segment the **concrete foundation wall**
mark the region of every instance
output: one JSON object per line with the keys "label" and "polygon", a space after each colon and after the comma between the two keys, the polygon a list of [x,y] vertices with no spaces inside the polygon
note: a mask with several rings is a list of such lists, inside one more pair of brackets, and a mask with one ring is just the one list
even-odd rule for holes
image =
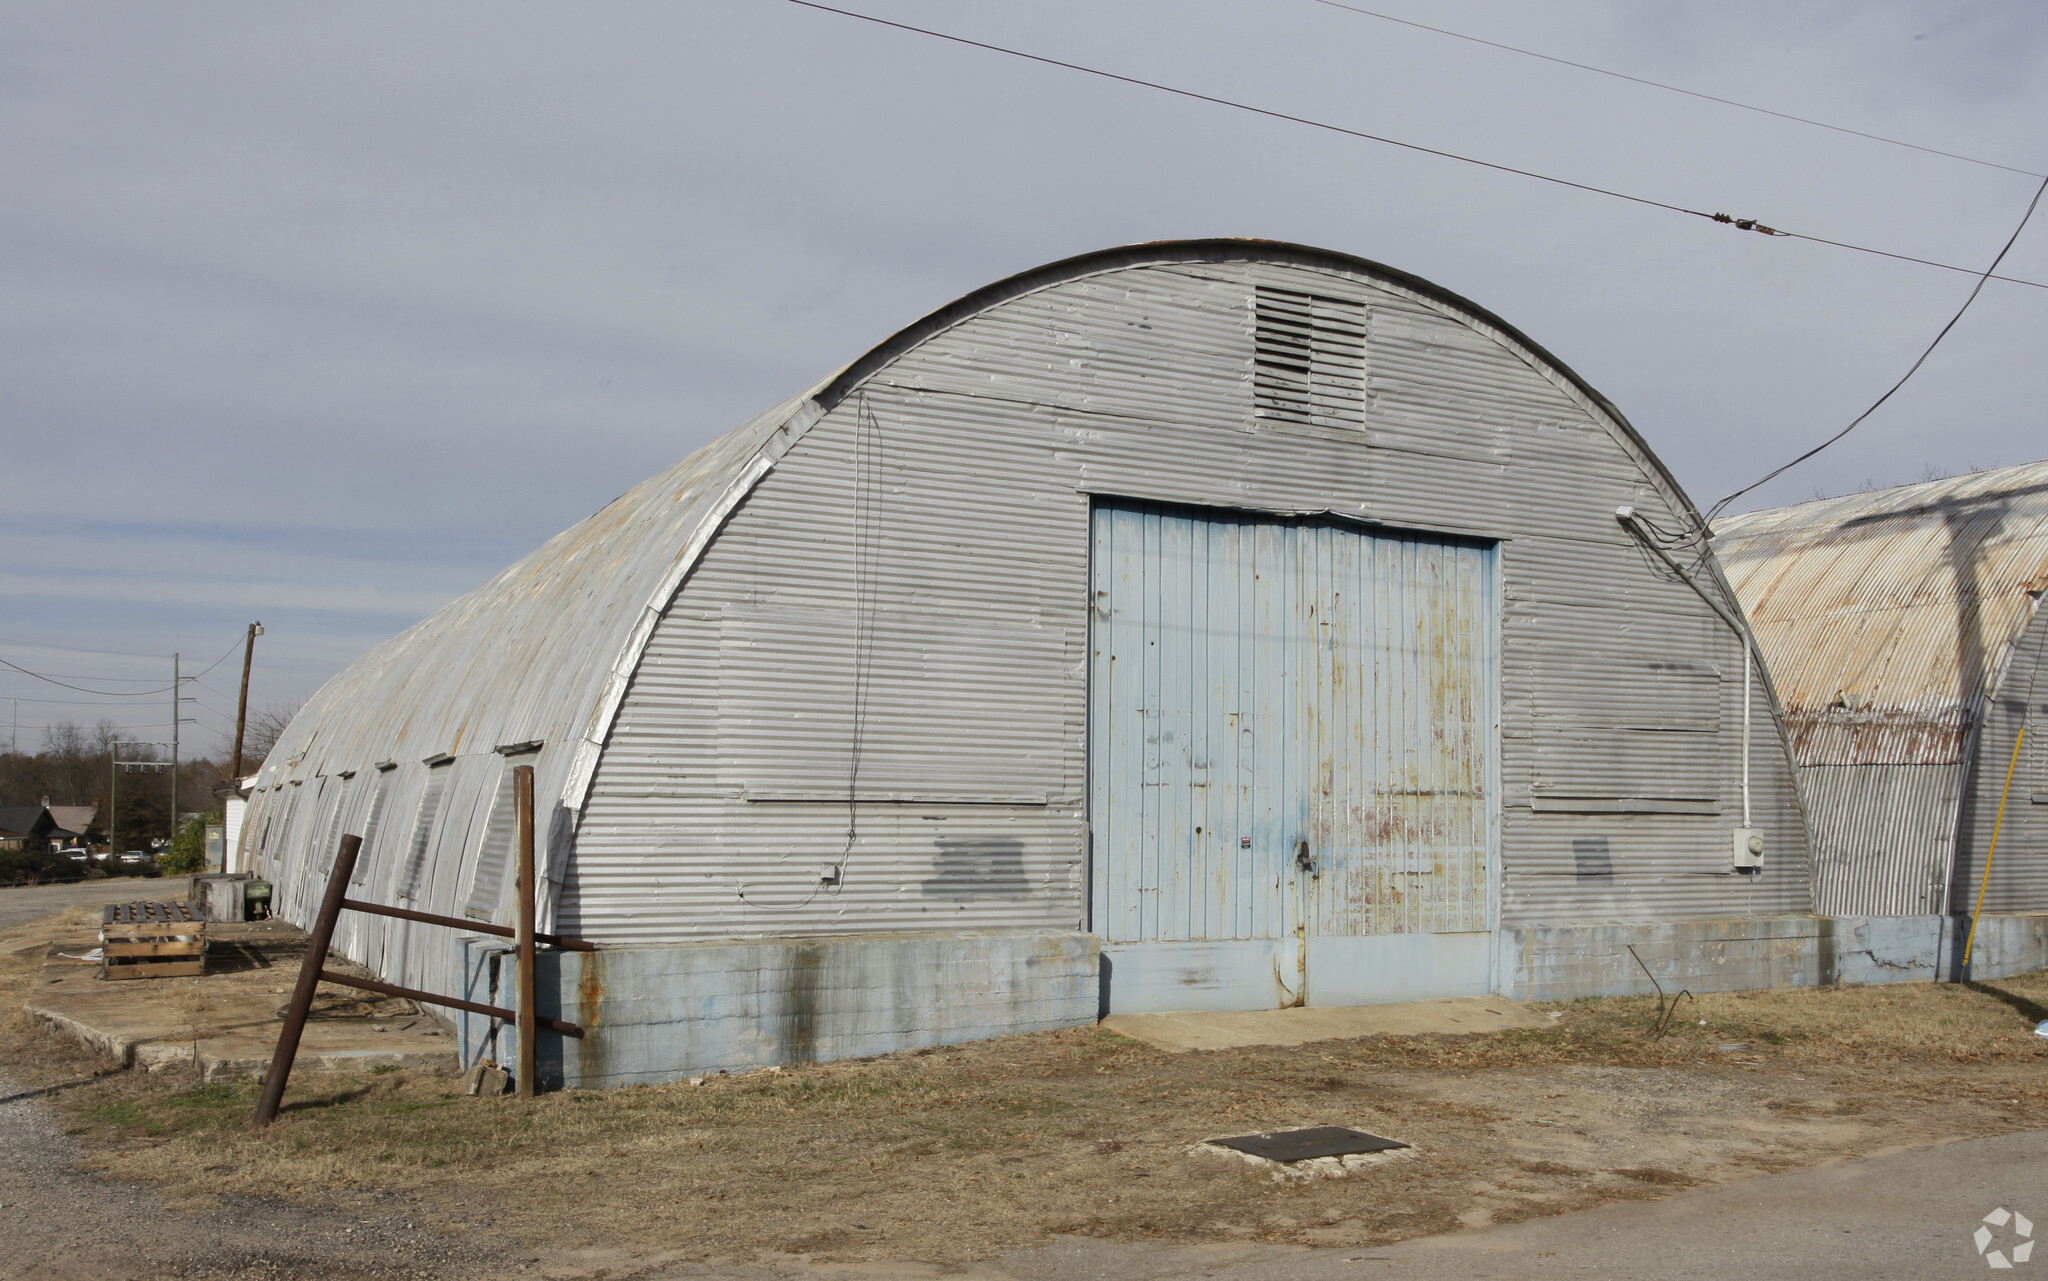
{"label": "concrete foundation wall", "polygon": [[[543,1031],[538,1055],[543,1088],[598,1088],[798,1062],[824,1061],[1093,1024],[1102,1012],[1103,978],[1099,938],[1079,931],[1013,930],[718,942],[541,955],[538,977],[540,1014],[584,1027],[580,1040]],[[1747,920],[1506,927],[1495,936],[1495,991],[1510,998],[1541,1001],[1655,993],[1645,965],[1667,995],[1828,984],[1930,981],[1957,977],[1968,918],[1788,916]],[[2048,968],[2048,915],[1983,917],[1975,941],[1974,978],[1991,979]],[[465,995],[480,1002],[509,1004],[512,961],[499,940],[465,940]],[[488,1057],[509,1065],[517,1060],[511,1029],[475,1016],[461,1016],[462,1063]]]}
{"label": "concrete foundation wall", "polygon": [[[1099,940],[1082,932],[1016,930],[740,941],[544,954],[538,969],[540,1014],[577,1023],[586,1031],[580,1040],[542,1032],[538,1054],[542,1085],[590,1088],[665,1081],[700,1074],[874,1055],[907,1049],[1092,1024],[1100,1007]],[[501,1063],[515,1062],[510,1028],[501,1030],[495,1054]],[[474,986],[487,982],[488,964],[466,966]],[[500,965],[500,989],[510,988],[510,958]]]}
{"label": "concrete foundation wall", "polygon": [[[1508,927],[1497,936],[1496,987],[1501,994],[1521,1000],[1559,1000],[1656,992],[1645,966],[1668,995],[1684,988],[1698,993],[1837,983],[1865,984],[1945,980],[1959,978],[1969,919],[1932,916],[1790,916],[1750,920]],[[1992,979],[2048,968],[2048,915],[1986,916],[1979,923],[1973,949],[1973,978]]]}

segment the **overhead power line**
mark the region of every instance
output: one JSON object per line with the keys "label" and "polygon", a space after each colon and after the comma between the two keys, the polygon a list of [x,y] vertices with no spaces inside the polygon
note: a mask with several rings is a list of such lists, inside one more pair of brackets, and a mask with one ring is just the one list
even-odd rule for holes
{"label": "overhead power line", "polygon": [[100,654],[154,659],[161,656],[156,654],[76,646],[58,645],[11,636],[0,636],[0,643],[30,648],[60,651],[68,653],[91,654]]}
{"label": "overhead power line", "polygon": [[[1756,219],[1734,217],[1722,212],[1711,213],[1668,202],[1490,161],[1229,99],[1066,61],[820,3],[815,0],[787,0],[799,6],[983,50],[1288,122],[1593,194],[1696,217],[1769,236],[1796,239],[1975,276],[1980,274],[1976,269],[1768,226]],[[2048,283],[1992,274],[1985,278],[2048,289]]]}
{"label": "overhead power line", "polygon": [[43,676],[56,679],[68,679],[138,683],[161,679],[161,677],[142,677],[130,678],[113,676],[67,673],[38,673]]}
{"label": "overhead power line", "polygon": [[212,663],[197,673],[183,678],[189,681],[195,681],[208,674],[228,658],[238,648],[243,644],[243,638],[238,636],[223,654]]}
{"label": "overhead power line", "polygon": [[173,687],[167,685],[158,689],[142,691],[113,691],[94,689],[68,683],[57,678],[33,671],[4,659],[0,659],[0,664],[23,674],[64,688],[86,693],[110,697],[142,697],[166,693]]}
{"label": "overhead power line", "polygon": [[1588,72],[1829,131],[1845,134],[1946,158],[2037,178],[2048,177],[2039,172],[1784,112],[1527,49],[1332,0],[1312,0],[1324,6]]}
{"label": "overhead power line", "polygon": [[2016,242],[2048,189],[2048,179],[2044,179],[2012,234],[1955,313],[1901,377],[1872,404],[1845,427],[1816,446],[1757,480],[1719,500],[1705,515],[1708,526],[1731,502],[1818,454],[1850,433],[1890,399],[1917,372],[1970,308],[1995,270]]}
{"label": "overhead power line", "polygon": [[[139,691],[112,691],[71,684],[55,675],[36,672],[0,657],[0,664],[17,672],[67,689],[106,697],[135,698],[152,696],[170,692],[173,687],[169,685],[154,689]],[[181,681],[193,681],[217,668],[242,642],[238,639],[213,663],[196,675],[180,677]],[[148,678],[97,677],[74,677],[78,679],[128,681]]]}

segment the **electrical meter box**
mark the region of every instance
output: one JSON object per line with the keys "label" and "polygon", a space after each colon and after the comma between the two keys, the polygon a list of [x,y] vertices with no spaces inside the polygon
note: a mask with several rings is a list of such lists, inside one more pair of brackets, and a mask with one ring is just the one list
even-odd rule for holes
{"label": "electrical meter box", "polygon": [[1751,828],[1735,828],[1731,835],[1731,868],[1737,874],[1756,875],[1762,872],[1765,843],[1761,830]]}

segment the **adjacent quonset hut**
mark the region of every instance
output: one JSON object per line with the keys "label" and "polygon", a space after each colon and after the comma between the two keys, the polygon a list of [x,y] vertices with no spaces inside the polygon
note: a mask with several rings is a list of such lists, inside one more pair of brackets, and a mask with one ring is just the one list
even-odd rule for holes
{"label": "adjacent quonset hut", "polygon": [[[334,678],[301,712],[260,772],[246,840],[295,920],[309,917],[341,833],[364,835],[356,895],[472,919],[508,920],[511,766],[536,765],[546,844],[542,925],[604,947],[549,962],[542,1001],[593,1030],[558,1062],[565,1079],[593,1084],[1074,1024],[1114,1011],[1358,1003],[1493,991],[1545,995],[1648,989],[1628,951],[1695,990],[1818,978],[1801,814],[1767,682],[1747,682],[1728,589],[1712,564],[1679,574],[1616,518],[1621,505],[1671,527],[1698,520],[1681,490],[1616,410],[1566,367],[1496,316],[1423,280],[1343,254],[1265,241],[1191,241],[1106,250],[1007,279],[946,307],[637,489]],[[478,948],[437,927],[350,916],[339,946],[397,982],[445,991],[482,982]],[[1768,851],[1761,877],[1730,870],[1745,792]]]}
{"label": "adjacent quonset hut", "polygon": [[[1724,518],[1715,528],[1715,547],[1752,621],[1754,635],[1782,697],[1811,830],[1817,910],[1825,913],[1908,918],[1909,937],[1945,937],[1939,970],[1953,975],[1967,930],[1950,919],[1974,912],[1981,890],[1986,914],[2048,913],[2048,734],[2030,733],[2015,757],[2021,729],[2048,708],[2048,682],[2041,679],[2048,618],[2038,607],[2048,576],[2048,464],[2033,464]],[[2046,919],[1992,921],[1978,931],[1977,975],[2048,964]]]}

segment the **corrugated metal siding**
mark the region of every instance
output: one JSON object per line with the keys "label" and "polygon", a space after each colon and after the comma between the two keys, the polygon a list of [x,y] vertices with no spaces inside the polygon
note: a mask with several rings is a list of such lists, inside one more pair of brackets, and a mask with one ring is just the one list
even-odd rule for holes
{"label": "corrugated metal siding", "polygon": [[[1959,822],[1959,853],[1950,890],[1952,911],[1973,911],[1983,890],[1983,910],[1988,913],[2048,912],[2048,611],[2036,610],[2015,646],[2000,682],[1989,699]],[[2001,793],[2007,796],[2002,825],[1997,818]],[[2015,759],[2015,740],[2023,726],[2027,733]],[[1999,826],[1996,851],[1990,851],[1993,826]],[[1988,855],[1991,874],[1987,885],[1983,872]],[[2008,768],[2012,774],[2009,793],[2005,787]]]}
{"label": "corrugated metal siding", "polygon": [[[562,881],[558,927],[612,942],[954,926],[1076,925],[1085,921],[1088,508],[1093,494],[1291,514],[1324,512],[1500,543],[1502,920],[1700,918],[1806,910],[1799,818],[1761,684],[1756,806],[1778,859],[1762,881],[1720,876],[1734,807],[1737,646],[1689,588],[1655,574],[1610,515],[1624,501],[1663,521],[1684,521],[1686,502],[1638,440],[1581,383],[1483,315],[1373,265],[1284,246],[1136,250],[1160,261],[1070,271],[963,312],[819,403],[791,400],[658,477],[335,678],[301,713],[257,779],[262,866],[301,920],[319,894],[308,824],[285,812],[305,781],[397,762],[374,788],[349,788],[343,830],[377,815],[360,893],[389,902],[397,896],[431,757],[455,756],[413,896],[428,910],[456,914],[475,886],[505,744],[544,741],[537,768],[550,881]],[[1261,286],[1309,297],[1332,316],[1363,313],[1366,348],[1363,421],[1319,409],[1306,424],[1259,422],[1253,408],[1255,296]],[[431,990],[456,982],[448,931],[350,916],[340,945],[387,975]],[[1605,841],[1610,873],[1589,882],[1574,849]],[[1318,404],[1349,396],[1349,375],[1316,380]],[[1561,781],[1582,795],[1548,809],[1545,791]],[[1540,761],[1593,761],[1568,779]]]}
{"label": "corrugated metal siding", "polygon": [[[1502,920],[1696,919],[1809,911],[1802,825],[1766,685],[1756,682],[1754,808],[1772,843],[1771,872],[1759,879],[1727,876],[1727,831],[1739,818],[1740,645],[1689,588],[1653,573],[1611,513],[1623,501],[1673,524],[1686,508],[1645,454],[1570,383],[1481,322],[1362,275],[1253,262],[1132,268],[1060,282],[975,314],[876,372],[810,430],[728,525],[652,638],[597,775],[563,904],[564,920],[589,936],[623,943],[744,933],[823,933],[960,923],[1071,926],[1084,921],[1087,598],[1091,494],[1279,513],[1334,512],[1408,528],[1502,540]],[[867,715],[891,730],[863,740],[863,753],[913,751],[961,736],[1059,755],[1058,784],[1042,805],[937,800],[747,801],[748,778],[715,745],[746,751],[722,690],[801,684],[818,709],[821,743],[843,743],[860,667]],[[1253,292],[1260,285],[1365,304],[1369,345],[1366,425],[1254,425]],[[977,686],[1034,690],[1041,721],[1000,714],[929,717],[905,672],[927,661],[892,641],[854,662],[851,620],[866,610],[1032,628],[1061,659],[1058,679],[1045,676],[1039,647],[981,643],[956,658]],[[818,618],[817,643],[801,656],[769,644],[749,656],[735,640],[765,608]],[[1610,808],[1538,809],[1538,760],[1592,760],[1564,781]],[[1607,841],[1612,872],[1596,882],[1580,878],[1573,842]],[[972,861],[958,902],[941,896],[963,867],[956,851],[1001,849],[1001,862]],[[820,867],[845,859],[843,883],[821,887]],[[927,782],[963,777],[936,758]],[[830,774],[831,749],[803,768]]]}
{"label": "corrugated metal siding", "polygon": [[[2048,579],[2048,464],[2035,464],[1726,518],[1716,528],[1715,548],[1747,611],[1782,698],[1819,859],[1817,893],[1824,910],[1863,914],[1965,910],[1974,902],[1976,861],[1990,840],[1984,789],[1989,773],[2001,783],[2013,732],[2005,730],[2002,750],[1990,743],[1986,692],[2014,687],[2014,641],[2029,627]],[[2011,911],[2048,909],[2048,868],[2032,873],[2023,854],[2000,900]],[[2020,847],[2032,844],[2032,809],[2022,811]]]}
{"label": "corrugated metal siding", "polygon": [[1964,766],[1960,762],[1944,764],[1815,765],[1800,768],[1799,779],[1805,791],[1814,856],[1816,911],[1833,914],[1874,915],[1917,915],[1942,913],[1946,899],[1956,804]]}
{"label": "corrugated metal siding", "polygon": [[[454,916],[464,908],[474,848],[465,841],[482,774],[495,780],[498,747],[537,740],[551,745],[536,765],[537,821],[546,837],[541,923],[552,922],[552,886],[564,875],[580,806],[597,750],[652,624],[725,517],[802,426],[804,396],[777,406],[633,490],[466,596],[358,660],[309,699],[258,773],[254,808],[277,807],[307,779],[398,761],[364,877],[364,892],[389,903],[402,887],[403,851],[425,782],[423,761],[446,754],[457,757],[443,823],[431,831],[413,905]],[[344,953],[412,986],[449,991],[459,979],[453,936],[438,927],[348,919],[336,936]],[[279,911],[303,924],[316,909],[324,873],[303,820],[257,827],[256,869],[277,883]]]}
{"label": "corrugated metal siding", "polygon": [[[1496,609],[1491,548],[1328,524],[1112,503],[1095,507],[1091,800],[1095,929],[1111,942],[1285,938],[1304,925],[1310,938],[1486,929],[1492,836]],[[1306,849],[1316,873],[1303,876],[1296,849]]]}

